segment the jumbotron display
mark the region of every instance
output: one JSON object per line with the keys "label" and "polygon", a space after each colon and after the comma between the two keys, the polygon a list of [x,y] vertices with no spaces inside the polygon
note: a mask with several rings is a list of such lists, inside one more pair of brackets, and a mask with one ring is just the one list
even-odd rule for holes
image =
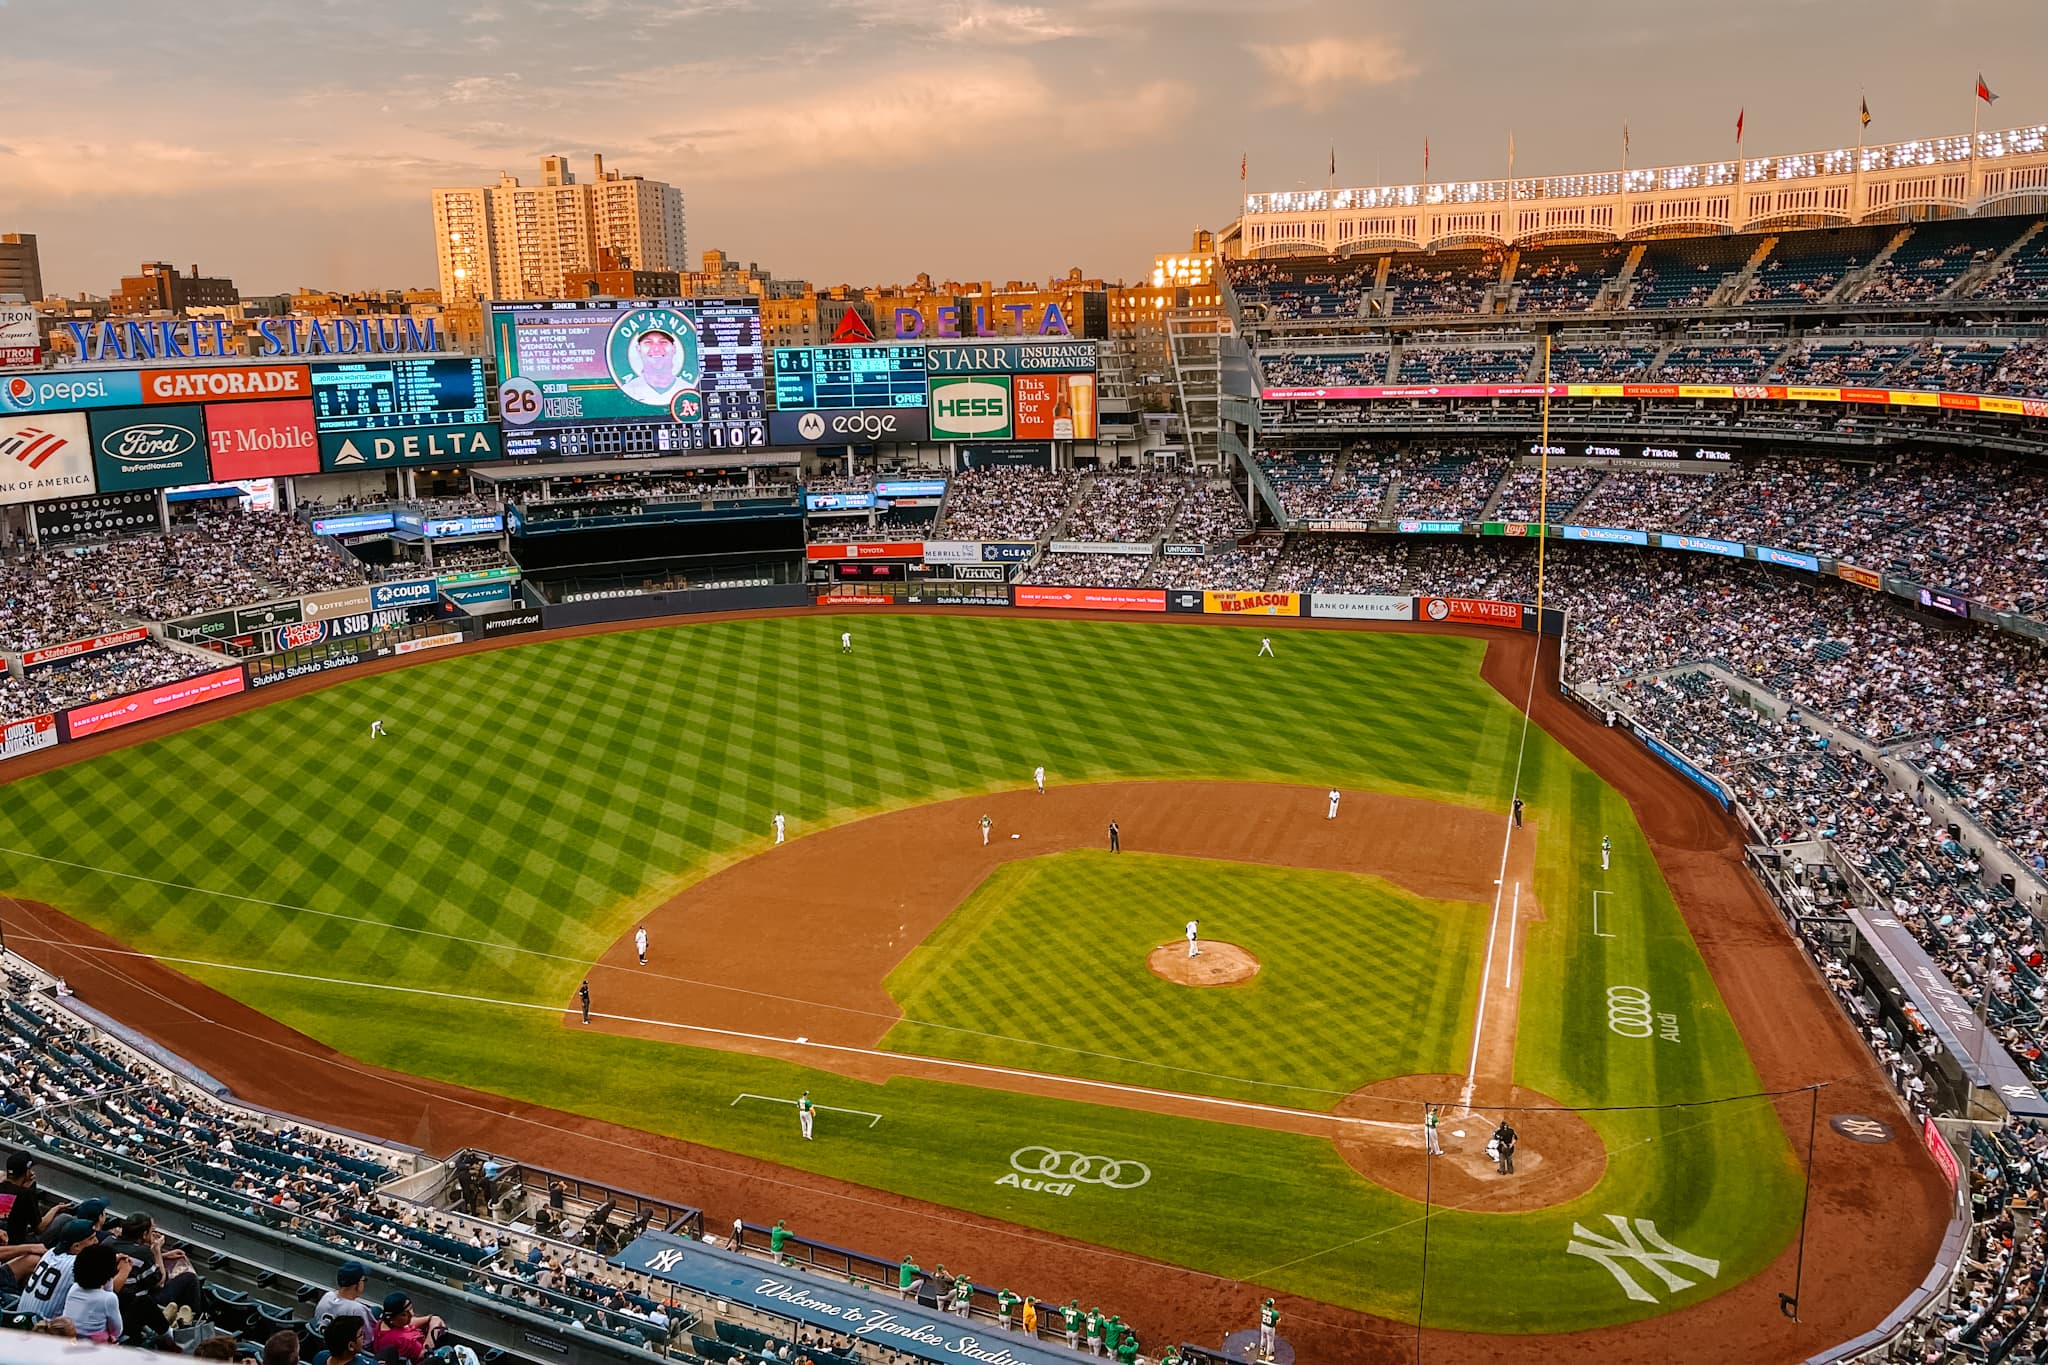
{"label": "jumbotron display", "polygon": [[927,363],[923,344],[780,348],[774,352],[775,404],[778,410],[843,410],[873,408],[924,408],[927,403]]}
{"label": "jumbotron display", "polygon": [[660,299],[521,303],[493,307],[492,328],[499,369],[499,397],[508,455],[638,455],[742,448],[767,445],[764,354],[758,300]]}
{"label": "jumbotron display", "polygon": [[479,357],[463,358],[380,358],[361,362],[317,363],[310,367],[316,429],[320,432],[483,424],[489,420],[484,361]]}

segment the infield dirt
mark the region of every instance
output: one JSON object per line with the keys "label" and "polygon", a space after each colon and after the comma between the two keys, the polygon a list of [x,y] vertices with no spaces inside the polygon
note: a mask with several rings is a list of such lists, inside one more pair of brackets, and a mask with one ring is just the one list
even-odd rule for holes
{"label": "infield dirt", "polygon": [[[1531,710],[1537,722],[1629,799],[1766,1087],[1825,1084],[1823,1112],[1883,1115],[1904,1138],[1884,1146],[1854,1143],[1822,1126],[1816,1143],[1800,1322],[1780,1315],[1777,1293],[1792,1286],[1795,1247],[1750,1281],[1695,1307],[1625,1326],[1541,1338],[1416,1331],[1414,1327],[1281,1294],[1287,1335],[1305,1360],[1335,1363],[1446,1360],[1721,1362],[1794,1362],[1868,1330],[1921,1282],[1947,1224],[1950,1192],[1893,1092],[1743,865],[1740,833],[1732,820],[1624,733],[1604,728],[1556,694],[1556,644],[1548,643]],[[971,1262],[988,1277],[1035,1285],[1052,1279],[1085,1301],[1119,1304],[1148,1340],[1215,1341],[1252,1323],[1266,1290],[944,1207],[481,1092],[401,1075],[353,1060],[44,906],[10,905],[8,946],[69,980],[81,999],[211,1070],[243,1097],[311,1120],[384,1136],[444,1155],[466,1145],[704,1208],[713,1223],[739,1216],[764,1223],[800,1210],[805,1232],[824,1241]],[[316,676],[9,761],[0,783],[412,661],[401,659],[344,674]],[[1482,677],[1518,708],[1529,695],[1535,638],[1475,627],[1419,627],[1486,641]],[[1160,617],[1164,624],[1207,629],[1389,629],[1356,623]],[[653,624],[637,623],[454,647],[440,657]],[[1780,1111],[1795,1152],[1806,1154],[1806,1115]]]}

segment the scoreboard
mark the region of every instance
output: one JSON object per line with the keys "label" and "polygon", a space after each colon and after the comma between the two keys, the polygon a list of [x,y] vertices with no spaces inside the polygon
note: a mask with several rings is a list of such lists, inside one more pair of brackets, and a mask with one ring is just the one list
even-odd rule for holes
{"label": "scoreboard", "polygon": [[836,410],[888,408],[924,408],[927,403],[927,374],[924,345],[918,344],[777,348],[774,353],[775,405],[781,411]]}
{"label": "scoreboard", "polygon": [[423,428],[482,424],[489,421],[484,361],[480,358],[411,358],[395,357],[344,363],[316,363],[310,366],[316,430],[322,432]]}

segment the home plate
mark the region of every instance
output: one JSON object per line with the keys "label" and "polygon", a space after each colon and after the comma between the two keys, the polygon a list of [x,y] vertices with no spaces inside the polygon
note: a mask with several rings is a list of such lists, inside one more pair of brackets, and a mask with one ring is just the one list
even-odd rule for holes
{"label": "home plate", "polygon": [[[1463,1130],[1453,1130],[1453,1136],[1462,1139],[1467,1135]],[[799,1041],[804,1041],[800,1039]]]}

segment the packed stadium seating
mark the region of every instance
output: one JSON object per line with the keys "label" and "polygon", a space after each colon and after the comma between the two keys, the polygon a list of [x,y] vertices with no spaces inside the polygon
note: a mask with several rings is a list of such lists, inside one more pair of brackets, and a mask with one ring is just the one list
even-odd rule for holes
{"label": "packed stadium seating", "polygon": [[1627,258],[1627,248],[1611,244],[1554,247],[1520,252],[1513,279],[1516,311],[1524,313],[1561,312],[1584,312],[1594,307]]}
{"label": "packed stadium seating", "polygon": [[964,470],[950,481],[943,512],[942,533],[950,539],[1000,541],[1038,540],[1045,536],[1068,506],[1078,482],[1072,473],[999,466]]}

